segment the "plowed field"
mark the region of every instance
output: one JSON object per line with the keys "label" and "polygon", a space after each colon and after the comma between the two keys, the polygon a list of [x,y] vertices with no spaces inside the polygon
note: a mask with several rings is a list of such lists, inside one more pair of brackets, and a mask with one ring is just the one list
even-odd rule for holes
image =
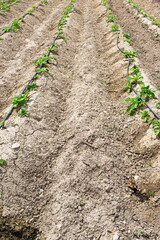
{"label": "plowed field", "polygon": [[[5,164],[0,164],[0,239],[5,240],[32,240],[141,240],[145,239],[160,240],[160,142],[159,133],[156,137],[152,123],[143,121],[139,111],[148,110],[144,104],[141,109],[137,109],[131,116],[126,111],[130,104],[125,101],[127,97],[135,97],[134,92],[128,93],[123,88],[126,83],[128,62],[126,57],[117,47],[117,33],[119,37],[118,41],[120,48],[124,51],[138,52],[135,62],[130,64],[130,69],[135,64],[140,68],[144,84],[148,85],[155,90],[155,98],[148,101],[149,106],[160,116],[160,110],[154,106],[160,101],[160,28],[145,17],[141,15],[125,0],[108,0],[107,5],[117,21],[119,32],[111,31],[112,22],[106,22],[107,18],[106,6],[99,0],[76,0],[63,29],[64,37],[56,39],[57,47],[52,56],[56,56],[57,60],[49,60],[47,64],[48,72],[42,73],[35,80],[38,90],[29,92],[29,99],[25,105],[29,115],[19,117],[20,108],[15,108],[0,130],[0,160],[5,160]],[[0,121],[2,122],[12,106],[11,99],[20,94],[27,83],[35,72],[34,63],[39,60],[51,45],[58,32],[57,26],[63,12],[70,2],[69,0],[48,0],[48,4],[42,4],[33,13],[26,16],[19,29],[5,33],[0,41],[0,52],[1,56],[0,69]],[[13,20],[37,5],[41,1],[21,1],[0,17],[0,29],[11,25]],[[135,0],[136,4],[143,9],[145,13],[160,21],[160,4],[145,0],[141,1]],[[125,41],[122,32],[131,34],[132,45]],[[155,116],[150,112],[150,118]],[[140,84],[136,88],[139,92]]]}

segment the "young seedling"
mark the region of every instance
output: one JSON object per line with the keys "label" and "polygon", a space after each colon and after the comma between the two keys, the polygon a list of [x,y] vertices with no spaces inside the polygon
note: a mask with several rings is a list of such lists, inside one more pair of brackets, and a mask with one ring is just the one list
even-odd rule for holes
{"label": "young seedling", "polygon": [[117,25],[115,24],[114,23],[111,27],[111,31],[119,31],[119,29]]}
{"label": "young seedling", "polygon": [[123,89],[127,89],[128,94],[129,93],[132,92],[132,83],[131,82],[127,82],[129,83],[123,87]]}
{"label": "young seedling", "polygon": [[28,112],[25,108],[21,108],[20,114],[19,112],[18,115],[19,116],[21,117],[24,116],[28,117]]}
{"label": "young seedling", "polygon": [[139,55],[138,52],[125,51],[125,53],[124,51],[125,56],[130,56],[128,57],[132,58]]}
{"label": "young seedling", "polygon": [[5,121],[3,121],[0,126],[2,128],[4,128]]}
{"label": "young seedling", "polygon": [[149,191],[149,193],[152,197],[154,195],[154,191]]}
{"label": "young seedling", "polygon": [[34,90],[35,92],[37,90],[37,86],[36,82],[32,82],[32,84],[27,84],[25,87],[30,91]]}
{"label": "young seedling", "polygon": [[127,39],[125,39],[124,42],[128,42],[131,46],[133,42],[131,40]]}
{"label": "young seedling", "polygon": [[39,74],[42,73],[48,72],[49,70],[49,68],[39,68],[35,69],[35,72]]}
{"label": "young seedling", "polygon": [[12,21],[12,25],[10,26],[6,26],[8,27],[3,28],[3,31],[8,32],[13,31],[22,27],[21,26],[19,23],[19,21],[20,20],[16,19]]}
{"label": "young seedling", "polygon": [[148,166],[152,167],[152,162],[148,162],[148,164],[147,162]]}
{"label": "young seedling", "polygon": [[156,21],[156,20],[153,16],[149,16],[150,19],[154,21]]}
{"label": "young seedling", "polygon": [[35,66],[45,67],[49,60],[54,59],[56,60],[58,58],[54,57],[48,56],[47,57],[43,57],[34,63]]}
{"label": "young seedling", "polygon": [[15,97],[11,99],[13,104],[13,108],[16,108],[22,106],[26,103],[29,98],[29,96],[27,96],[29,92],[25,92],[27,93],[20,95],[22,96],[15,96]]}
{"label": "young seedling", "polygon": [[0,166],[3,166],[6,162],[6,160],[2,159],[0,159]]}
{"label": "young seedling", "polygon": [[136,98],[128,98],[127,97],[126,102],[131,102],[132,103],[127,109],[127,113],[130,115],[134,114],[136,110],[143,106],[145,102],[144,100],[143,102],[139,96],[134,97]]}
{"label": "young seedling", "polygon": [[141,75],[141,73],[136,74],[138,75],[134,75],[128,78],[127,81],[129,81],[133,84],[142,83],[143,79]]}
{"label": "young seedling", "polygon": [[160,26],[160,23],[157,21],[152,22],[153,26],[154,25]]}
{"label": "young seedling", "polygon": [[160,109],[160,102],[156,104],[156,108],[159,109]]}
{"label": "young seedling", "polygon": [[122,35],[127,38],[130,38],[131,36],[131,34],[122,32]]}
{"label": "young seedling", "polygon": [[152,120],[151,121],[151,125],[152,123],[153,127],[157,127],[154,129],[155,135],[159,135],[160,131],[160,118],[158,121]]}
{"label": "young seedling", "polygon": [[142,119],[144,122],[148,122],[148,120],[150,117],[148,113],[149,112],[145,110],[145,111],[139,113],[142,115]]}
{"label": "young seedling", "polygon": [[130,69],[130,72],[131,70],[134,74],[138,75],[136,74],[140,73],[140,69],[135,65],[134,64],[133,68]]}
{"label": "young seedling", "polygon": [[141,84],[141,89],[140,96],[144,98],[144,99],[151,98],[149,99],[154,99],[155,97],[155,92],[152,88],[151,90],[149,85],[145,86],[144,83],[142,86]]}
{"label": "young seedling", "polygon": [[115,18],[114,14],[111,12],[109,12],[108,15],[108,20],[107,18],[106,22],[112,22],[116,23],[117,21]]}

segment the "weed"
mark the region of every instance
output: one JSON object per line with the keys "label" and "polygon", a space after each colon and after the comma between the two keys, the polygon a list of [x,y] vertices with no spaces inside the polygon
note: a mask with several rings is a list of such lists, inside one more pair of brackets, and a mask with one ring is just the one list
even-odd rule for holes
{"label": "weed", "polygon": [[14,122],[12,122],[13,127],[14,126],[18,126],[18,124]]}
{"label": "weed", "polygon": [[105,85],[105,83],[99,79],[97,80],[103,85]]}
{"label": "weed", "polygon": [[152,163],[150,162],[146,163],[148,164],[148,166],[152,167]]}
{"label": "weed", "polygon": [[12,238],[14,236],[10,233],[9,232],[9,237]]}
{"label": "weed", "polygon": [[154,191],[149,191],[149,193],[152,197],[154,195]]}
{"label": "weed", "polygon": [[19,116],[21,117],[24,116],[28,117],[28,112],[25,108],[21,108],[20,114],[19,112],[18,115]]}
{"label": "weed", "polygon": [[0,159],[0,166],[3,166],[6,162],[6,160],[2,159]]}
{"label": "weed", "polygon": [[150,117],[148,113],[149,112],[145,110],[145,111],[139,113],[142,115],[142,119],[144,122],[148,122],[148,120]]}

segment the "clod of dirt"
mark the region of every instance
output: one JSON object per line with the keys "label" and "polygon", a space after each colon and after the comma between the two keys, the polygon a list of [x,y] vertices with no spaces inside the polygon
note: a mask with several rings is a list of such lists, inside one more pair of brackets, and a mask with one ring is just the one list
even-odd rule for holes
{"label": "clod of dirt", "polygon": [[160,0],[153,0],[152,3],[159,3],[160,5]]}

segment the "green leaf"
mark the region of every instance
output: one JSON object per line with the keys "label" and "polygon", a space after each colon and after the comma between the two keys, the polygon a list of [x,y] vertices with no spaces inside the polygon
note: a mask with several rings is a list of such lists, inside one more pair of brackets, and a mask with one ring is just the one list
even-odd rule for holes
{"label": "green leaf", "polygon": [[0,166],[1,166],[6,163],[6,160],[2,159],[0,159]]}
{"label": "green leaf", "polygon": [[155,129],[154,130],[156,137],[160,132],[160,128],[157,128]]}
{"label": "green leaf", "polygon": [[156,104],[156,108],[159,109],[160,109],[160,102]]}

